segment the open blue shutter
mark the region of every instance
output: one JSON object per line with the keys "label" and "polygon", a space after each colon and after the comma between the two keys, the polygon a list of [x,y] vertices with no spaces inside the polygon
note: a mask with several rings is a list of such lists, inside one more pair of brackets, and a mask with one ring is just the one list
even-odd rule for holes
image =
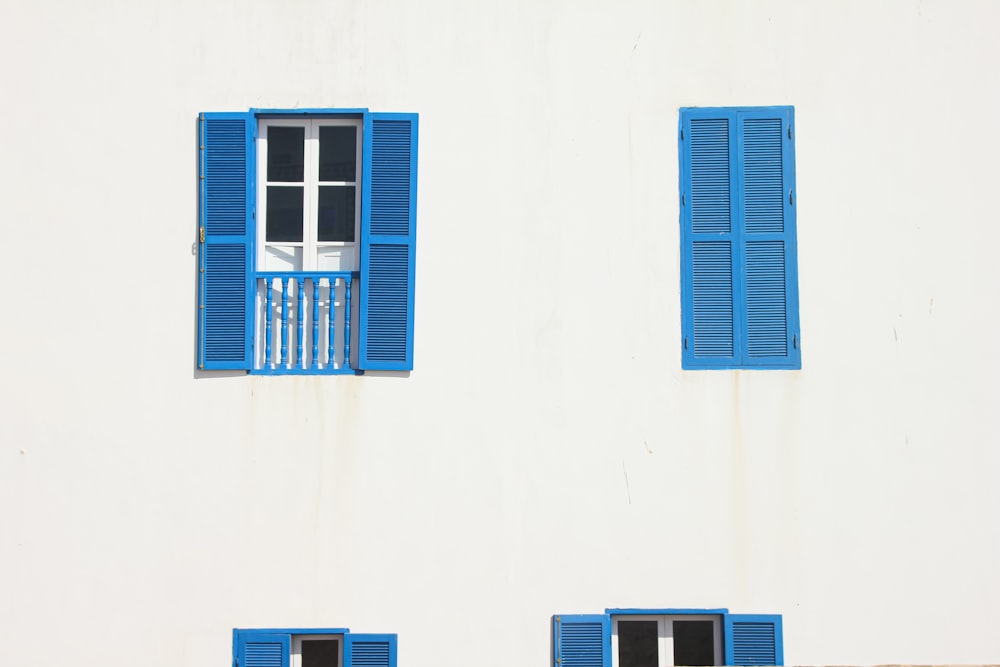
{"label": "open blue shutter", "polygon": [[290,661],[290,635],[281,633],[262,633],[239,631],[237,635],[237,667],[289,667]]}
{"label": "open blue shutter", "polygon": [[611,667],[611,620],[609,614],[601,615],[557,615],[553,617],[553,667]]}
{"label": "open blue shutter", "polygon": [[738,362],[741,342],[737,324],[740,307],[738,300],[739,251],[733,213],[736,204],[735,115],[729,111],[682,110],[680,147],[681,159],[682,298],[683,368],[731,367]]}
{"label": "open blue shutter", "polygon": [[745,282],[743,286],[746,307],[745,318],[746,344],[743,365],[751,367],[801,368],[801,356],[799,348],[796,262],[793,118],[791,106],[740,111],[739,116],[739,139],[742,183],[741,216]]}
{"label": "open blue shutter", "polygon": [[213,370],[251,368],[253,209],[254,171],[253,116],[247,113],[203,113],[199,119],[200,189],[198,359],[199,368]]}
{"label": "open blue shutter", "polygon": [[413,334],[418,122],[417,114],[366,113],[365,117],[364,138],[363,194],[361,233],[361,276],[359,350],[359,368],[367,370],[413,370]]}
{"label": "open blue shutter", "polygon": [[726,614],[724,620],[725,664],[745,666],[760,665],[783,665],[783,650],[782,621],[780,615],[756,615]]}
{"label": "open blue shutter", "polygon": [[393,634],[359,634],[349,633],[344,636],[344,667],[396,667],[397,661],[397,636]]}

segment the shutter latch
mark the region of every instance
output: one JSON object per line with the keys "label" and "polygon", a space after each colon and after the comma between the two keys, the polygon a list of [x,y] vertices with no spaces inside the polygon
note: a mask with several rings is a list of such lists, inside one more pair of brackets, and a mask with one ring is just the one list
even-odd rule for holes
{"label": "shutter latch", "polygon": [[203,226],[199,226],[199,237],[200,243],[204,243],[205,241],[205,231]]}
{"label": "shutter latch", "polygon": [[685,337],[683,339],[683,344],[684,350],[687,350],[688,348],[688,339],[689,338]]}
{"label": "shutter latch", "polygon": [[797,334],[793,334],[793,348],[796,349],[797,349]]}
{"label": "shutter latch", "polygon": [[794,196],[792,191],[790,189],[789,194],[789,203],[790,205],[794,205]]}

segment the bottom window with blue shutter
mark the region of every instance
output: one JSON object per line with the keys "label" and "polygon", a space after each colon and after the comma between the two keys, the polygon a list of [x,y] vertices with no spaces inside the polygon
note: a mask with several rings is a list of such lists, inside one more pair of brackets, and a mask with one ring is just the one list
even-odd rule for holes
{"label": "bottom window with blue shutter", "polygon": [[598,615],[555,615],[552,627],[553,667],[657,667],[661,665],[783,665],[781,615],[730,614],[727,609],[651,609],[615,608]]}
{"label": "bottom window with blue shutter", "polygon": [[395,634],[363,634],[351,633],[345,628],[310,628],[306,629],[270,629],[262,630],[234,629],[234,663],[236,667],[396,667],[397,638]]}

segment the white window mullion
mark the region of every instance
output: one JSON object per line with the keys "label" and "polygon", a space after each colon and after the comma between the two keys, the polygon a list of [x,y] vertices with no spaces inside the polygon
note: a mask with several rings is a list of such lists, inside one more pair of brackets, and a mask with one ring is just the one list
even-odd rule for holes
{"label": "white window mullion", "polygon": [[313,271],[317,269],[318,210],[319,127],[314,121],[307,121],[306,131],[304,188],[305,192],[304,213],[304,258],[303,262],[304,270]]}
{"label": "white window mullion", "polygon": [[670,667],[674,665],[674,654],[672,621],[664,617],[657,617],[658,628],[658,667]]}

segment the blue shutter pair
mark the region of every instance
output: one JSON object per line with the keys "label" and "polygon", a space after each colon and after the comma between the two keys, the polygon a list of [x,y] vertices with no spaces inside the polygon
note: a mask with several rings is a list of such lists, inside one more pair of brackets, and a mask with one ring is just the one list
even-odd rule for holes
{"label": "blue shutter pair", "polygon": [[312,630],[234,630],[234,667],[290,667],[291,635],[340,634],[343,638],[343,667],[397,667],[397,638],[395,634],[363,634],[349,633],[346,629]]}
{"label": "blue shutter pair", "polygon": [[[256,112],[242,113],[204,113],[199,116],[200,189],[198,355],[199,368],[211,370],[235,369],[252,370],[253,361],[256,215]],[[416,114],[371,113],[359,109],[364,118],[362,181],[360,314],[358,367],[362,370],[413,370],[413,332],[418,118]],[[339,113],[334,110],[309,110],[309,114]]]}
{"label": "blue shutter pair", "polygon": [[796,220],[793,107],[763,107],[759,108],[681,108],[679,135],[681,201],[682,368],[688,369],[729,368],[801,369],[796,254]]}
{"label": "blue shutter pair", "polygon": [[[761,665],[783,665],[783,647],[781,615],[755,615],[731,614],[722,609],[724,665],[756,666]],[[599,615],[558,615],[553,617],[553,667],[611,667],[611,615],[607,613]]]}

